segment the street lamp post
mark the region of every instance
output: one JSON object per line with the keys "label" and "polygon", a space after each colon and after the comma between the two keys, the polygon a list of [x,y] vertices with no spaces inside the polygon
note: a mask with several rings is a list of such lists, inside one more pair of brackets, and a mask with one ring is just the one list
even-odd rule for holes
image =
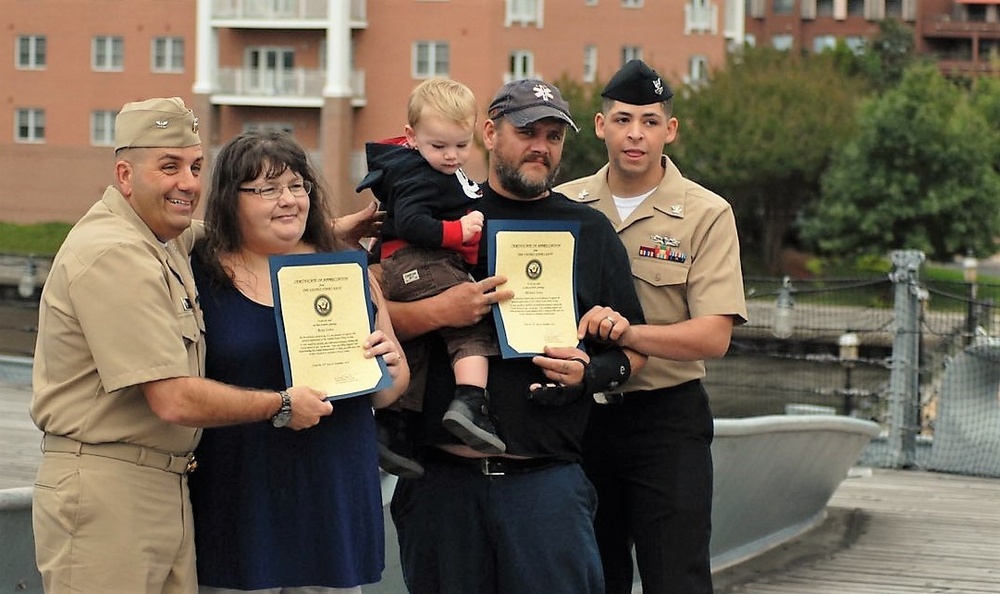
{"label": "street lamp post", "polygon": [[845,381],[843,397],[843,401],[844,415],[851,416],[854,407],[853,405],[852,370],[857,362],[859,354],[859,340],[856,334],[849,330],[841,335],[838,340],[839,354],[839,360],[845,371]]}
{"label": "street lamp post", "polygon": [[794,332],[795,323],[793,315],[794,300],[792,294],[794,290],[789,276],[784,276],[775,304],[775,308],[771,331],[774,336],[780,339],[786,339],[792,336]]}
{"label": "street lamp post", "polygon": [[37,269],[33,256],[29,255],[27,260],[17,287],[18,295],[24,299],[29,299],[34,295],[36,288],[36,275]]}
{"label": "street lamp post", "polygon": [[971,342],[975,335],[977,324],[977,314],[976,307],[977,291],[978,261],[970,250],[967,254],[963,261],[963,275],[967,291],[966,334],[966,343]]}

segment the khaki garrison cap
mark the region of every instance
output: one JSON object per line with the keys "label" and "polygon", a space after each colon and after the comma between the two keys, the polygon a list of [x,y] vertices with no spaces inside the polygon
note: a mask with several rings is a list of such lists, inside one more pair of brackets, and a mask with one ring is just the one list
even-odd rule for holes
{"label": "khaki garrison cap", "polygon": [[115,128],[115,151],[125,148],[144,148],[157,147],[180,148],[202,144],[198,135],[199,121],[192,111],[187,108],[179,97],[157,98],[125,104],[116,117]]}

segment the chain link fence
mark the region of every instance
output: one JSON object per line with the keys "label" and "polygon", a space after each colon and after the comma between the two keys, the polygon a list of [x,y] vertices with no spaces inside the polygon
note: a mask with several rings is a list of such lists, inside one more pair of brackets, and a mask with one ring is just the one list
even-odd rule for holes
{"label": "chain link fence", "polygon": [[[917,252],[895,252],[893,273],[865,278],[803,279],[748,277],[745,281],[750,322],[735,329],[729,353],[722,359],[708,362],[706,384],[716,418],[737,418],[781,414],[839,414],[874,421],[884,428],[884,439],[874,440],[861,461],[879,466],[923,468],[1000,477],[1000,311],[1000,285],[976,282],[929,281],[918,278],[923,256]],[[23,256],[4,256],[0,258],[0,355],[32,356],[37,329],[37,296],[50,264],[45,259],[34,262]],[[34,281],[29,293],[26,282],[28,277]]]}
{"label": "chain link fence", "polygon": [[730,350],[725,358],[708,362],[706,384],[716,418],[735,418],[779,414],[839,414],[875,421],[883,427],[884,438],[873,442],[863,460],[877,466],[911,467],[1000,477],[1000,343],[997,305],[1000,301],[1000,285],[976,282],[975,278],[962,282],[919,280],[918,269],[924,257],[917,252],[897,252],[897,268],[891,274],[867,278],[794,280],[750,277],[745,279],[750,323],[735,329]]}

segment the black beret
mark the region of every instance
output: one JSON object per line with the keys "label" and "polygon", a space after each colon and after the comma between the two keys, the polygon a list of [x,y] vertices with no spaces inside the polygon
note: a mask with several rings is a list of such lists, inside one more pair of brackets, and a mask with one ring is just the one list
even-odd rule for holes
{"label": "black beret", "polygon": [[672,98],[673,93],[658,74],[641,60],[634,59],[625,64],[610,80],[601,94],[602,97],[633,105],[646,105],[663,102]]}

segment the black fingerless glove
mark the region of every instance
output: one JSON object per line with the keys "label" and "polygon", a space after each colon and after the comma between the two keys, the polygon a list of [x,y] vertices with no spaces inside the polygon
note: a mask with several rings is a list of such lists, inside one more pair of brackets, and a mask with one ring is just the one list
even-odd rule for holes
{"label": "black fingerless glove", "polygon": [[628,380],[631,372],[631,364],[625,352],[620,349],[611,349],[591,357],[590,364],[585,367],[584,383],[588,393],[597,393],[615,390]]}

